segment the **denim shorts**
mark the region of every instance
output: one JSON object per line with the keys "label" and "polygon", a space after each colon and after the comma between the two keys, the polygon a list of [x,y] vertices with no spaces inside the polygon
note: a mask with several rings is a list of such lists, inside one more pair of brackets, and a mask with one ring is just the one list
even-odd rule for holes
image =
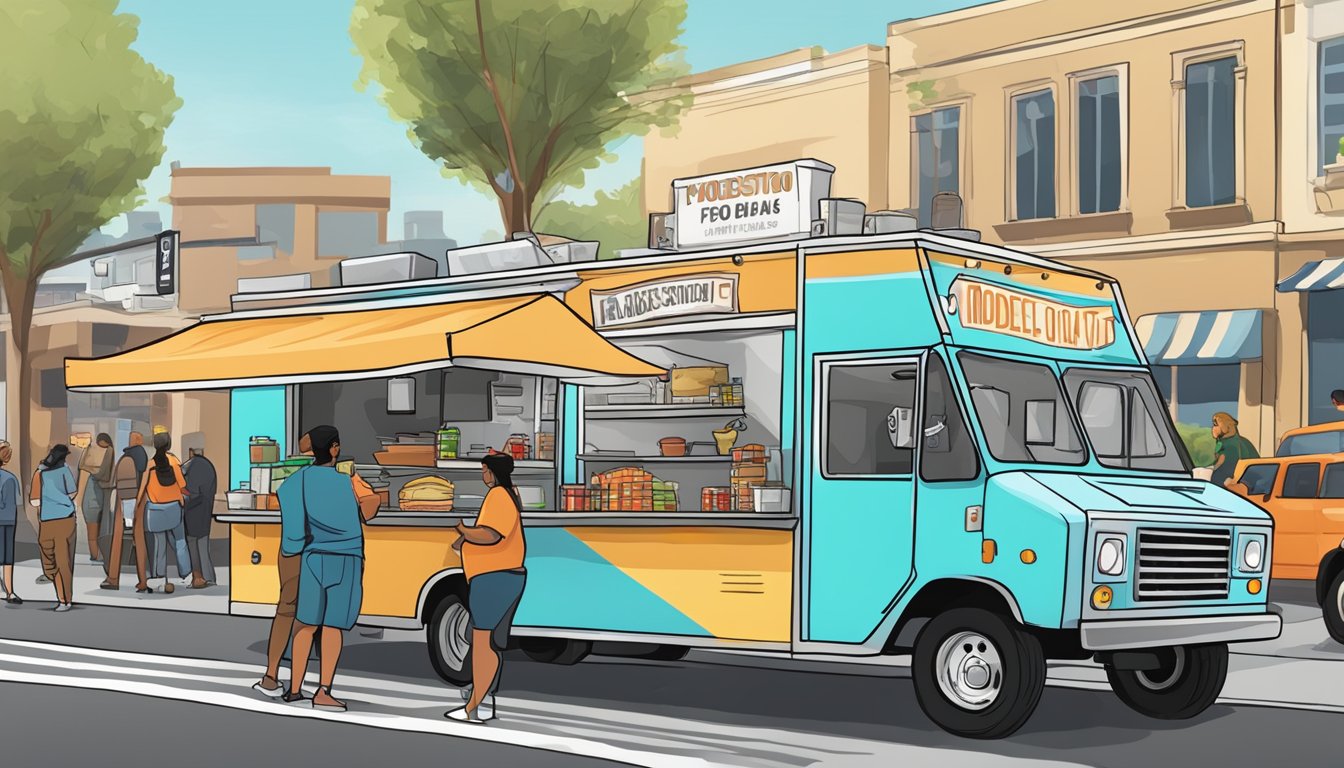
{"label": "denim shorts", "polygon": [[304,552],[301,557],[297,604],[294,619],[305,625],[337,628],[345,631],[353,628],[360,612],[362,600],[363,559],[359,556]]}
{"label": "denim shorts", "polygon": [[496,637],[506,636],[514,614],[524,590],[526,575],[520,572],[496,571],[474,576],[469,583],[469,605],[472,629],[493,631]]}

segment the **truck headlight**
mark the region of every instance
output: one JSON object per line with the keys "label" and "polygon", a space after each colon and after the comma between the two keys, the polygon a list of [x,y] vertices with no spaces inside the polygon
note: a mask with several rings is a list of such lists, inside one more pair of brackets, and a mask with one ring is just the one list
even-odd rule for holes
{"label": "truck headlight", "polygon": [[1121,535],[1107,535],[1099,540],[1096,555],[1096,562],[1098,570],[1103,574],[1109,576],[1119,576],[1125,571],[1125,537]]}
{"label": "truck headlight", "polygon": [[1239,566],[1242,571],[1249,572],[1258,572],[1262,570],[1265,564],[1265,556],[1266,540],[1264,535],[1258,534],[1242,534],[1240,538],[1240,559]]}

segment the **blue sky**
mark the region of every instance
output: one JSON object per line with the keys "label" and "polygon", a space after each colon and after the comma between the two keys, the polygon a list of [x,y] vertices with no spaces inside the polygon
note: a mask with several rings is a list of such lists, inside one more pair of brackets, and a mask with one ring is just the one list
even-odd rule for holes
{"label": "blue sky", "polygon": [[[163,163],[146,184],[150,206],[168,212],[161,200],[168,192],[168,162],[175,160],[189,166],[271,165],[329,165],[335,173],[391,175],[392,181],[391,237],[400,238],[403,211],[425,209],[444,210],[447,233],[464,243],[476,242],[486,231],[500,229],[495,201],[439,174],[437,167],[410,144],[403,125],[394,122],[372,94],[354,89],[360,65],[347,33],[352,0],[122,0],[120,8],[141,18],[140,35],[135,47],[149,60],[172,75],[184,103],[167,135],[168,152]],[[693,68],[699,71],[818,44],[832,51],[867,43],[883,44],[886,22],[979,4],[977,0],[838,0],[825,9],[815,0],[690,0],[683,41]],[[585,188],[566,195],[573,200],[590,200],[596,189],[615,187],[638,175],[643,145],[636,139],[619,146],[619,160],[590,174]]]}

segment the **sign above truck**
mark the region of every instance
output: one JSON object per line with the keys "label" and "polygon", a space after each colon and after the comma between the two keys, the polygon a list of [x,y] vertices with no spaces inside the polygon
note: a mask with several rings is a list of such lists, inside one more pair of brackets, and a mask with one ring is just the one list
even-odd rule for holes
{"label": "sign above truck", "polygon": [[738,276],[734,274],[702,274],[650,281],[606,291],[591,291],[593,326],[600,329],[678,317],[708,314],[736,313],[738,309]]}
{"label": "sign above truck", "polygon": [[1112,345],[1116,339],[1116,320],[1114,309],[1109,306],[1082,306],[1019,291],[999,285],[959,276],[952,283],[947,314],[956,316],[964,328],[1012,336],[1051,346],[1077,350],[1096,350]]}
{"label": "sign above truck", "polygon": [[792,162],[673,181],[676,242],[678,249],[747,241],[805,237],[811,233],[813,220],[818,217],[820,200],[829,195],[834,166],[815,160],[800,160]]}

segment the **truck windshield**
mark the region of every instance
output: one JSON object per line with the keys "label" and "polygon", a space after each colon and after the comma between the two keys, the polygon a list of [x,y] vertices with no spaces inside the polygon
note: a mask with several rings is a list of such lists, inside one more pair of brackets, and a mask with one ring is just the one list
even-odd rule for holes
{"label": "truck windshield", "polygon": [[1146,371],[1071,369],[1063,376],[1067,389],[1098,459],[1103,465],[1124,468],[1189,473],[1191,466],[1183,445],[1176,437],[1165,407],[1150,376]]}
{"label": "truck windshield", "polygon": [[1049,366],[962,352],[957,356],[970,386],[971,400],[991,454],[1000,461],[1013,462],[1080,465],[1086,461],[1086,453],[1068,408],[1056,374]]}

